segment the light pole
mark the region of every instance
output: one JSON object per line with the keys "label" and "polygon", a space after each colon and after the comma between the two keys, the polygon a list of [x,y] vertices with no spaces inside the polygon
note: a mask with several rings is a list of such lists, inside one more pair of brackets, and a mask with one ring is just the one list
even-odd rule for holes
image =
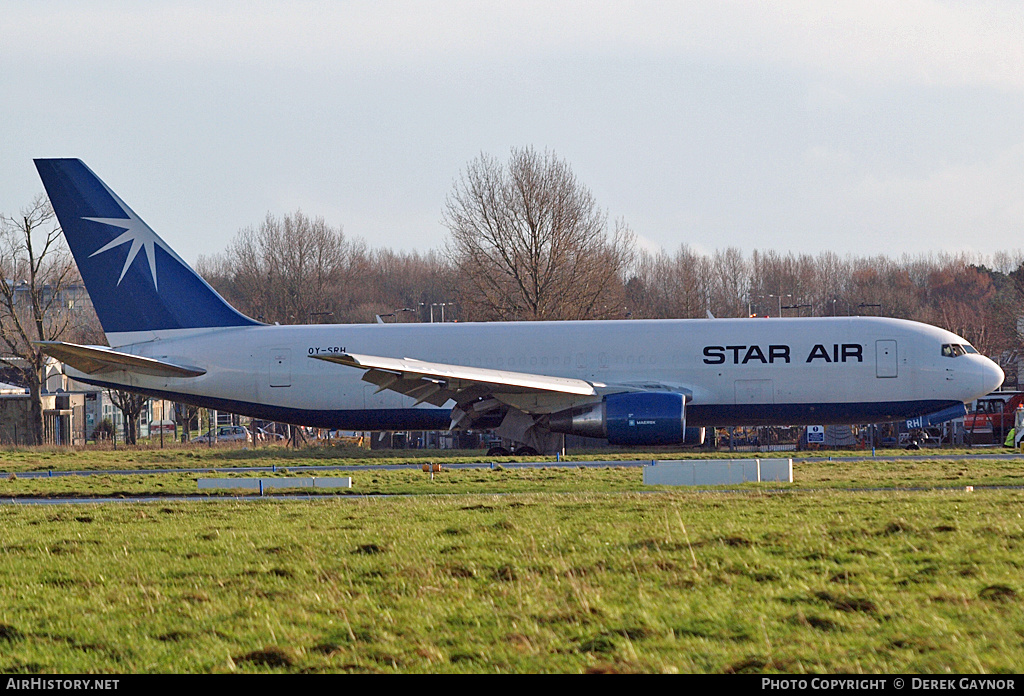
{"label": "light pole", "polygon": [[[755,316],[759,316],[762,314],[761,309],[762,300],[768,298],[774,298],[778,296],[771,294],[760,294],[756,296],[752,296],[748,295],[748,316],[752,317]],[[758,302],[757,307],[759,311],[756,313],[753,311],[754,307],[751,301],[751,297],[755,298]]]}
{"label": "light pole", "polygon": [[[450,306],[455,303],[428,303],[421,302],[419,303],[421,307],[425,307],[429,306],[430,310],[430,323],[434,323],[434,307],[440,307],[441,317],[441,323],[444,323],[445,319],[444,314],[444,310],[445,306]],[[403,311],[412,311],[410,310],[400,310]]]}
{"label": "light pole", "polygon": [[792,298],[792,294],[781,295],[783,294],[774,295],[776,294],[770,294],[765,297],[773,298],[771,297],[777,298],[778,308],[778,315],[781,319],[783,306],[782,305],[782,297]]}

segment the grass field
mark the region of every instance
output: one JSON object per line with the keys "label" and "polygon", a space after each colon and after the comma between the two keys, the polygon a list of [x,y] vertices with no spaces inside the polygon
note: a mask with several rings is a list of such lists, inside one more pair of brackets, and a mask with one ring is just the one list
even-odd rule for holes
{"label": "grass field", "polygon": [[[144,504],[0,506],[0,670],[7,672],[547,672],[1020,673],[1024,667],[1024,518],[1021,491],[993,487],[1022,485],[1023,461],[802,462],[790,487],[749,485],[723,492],[643,488],[638,467],[449,470],[430,477],[419,471],[376,470],[356,473],[353,492],[409,494],[390,497],[337,496],[308,500],[173,500]],[[205,467],[273,462],[281,469],[324,460],[320,452],[267,454],[123,451],[116,454],[26,451],[5,454],[3,470]],[[104,476],[0,479],[1,496],[70,494],[195,492],[195,474]]]}

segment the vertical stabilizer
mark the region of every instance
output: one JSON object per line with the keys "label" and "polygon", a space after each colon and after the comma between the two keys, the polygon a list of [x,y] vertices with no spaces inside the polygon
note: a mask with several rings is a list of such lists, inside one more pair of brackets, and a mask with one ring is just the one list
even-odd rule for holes
{"label": "vertical stabilizer", "polygon": [[259,324],[235,310],[176,254],[168,245],[82,162],[76,159],[36,159],[35,164],[111,347],[172,335],[182,330],[190,330],[255,325]]}

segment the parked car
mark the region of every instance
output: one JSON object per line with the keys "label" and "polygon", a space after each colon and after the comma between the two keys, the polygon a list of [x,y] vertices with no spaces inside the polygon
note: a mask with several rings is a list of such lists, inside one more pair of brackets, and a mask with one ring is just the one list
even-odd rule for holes
{"label": "parked car", "polygon": [[[214,442],[246,441],[251,439],[248,429],[243,426],[218,426],[215,430],[215,437]],[[194,442],[206,443],[209,444],[211,439],[211,431],[205,433],[195,438]]]}
{"label": "parked car", "polygon": [[262,428],[257,428],[257,439],[264,441],[282,441],[285,439],[284,435]]}
{"label": "parked car", "polygon": [[170,420],[163,420],[159,421],[151,421],[149,427],[149,432],[151,436],[158,435],[162,433],[175,437],[177,433],[177,427],[174,421]]}

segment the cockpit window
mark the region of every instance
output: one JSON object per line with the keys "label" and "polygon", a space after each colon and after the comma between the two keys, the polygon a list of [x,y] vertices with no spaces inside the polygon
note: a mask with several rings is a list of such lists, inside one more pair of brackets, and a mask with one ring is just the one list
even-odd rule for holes
{"label": "cockpit window", "polygon": [[942,355],[945,357],[949,357],[953,358],[972,353],[976,354],[978,351],[968,344],[942,344]]}

